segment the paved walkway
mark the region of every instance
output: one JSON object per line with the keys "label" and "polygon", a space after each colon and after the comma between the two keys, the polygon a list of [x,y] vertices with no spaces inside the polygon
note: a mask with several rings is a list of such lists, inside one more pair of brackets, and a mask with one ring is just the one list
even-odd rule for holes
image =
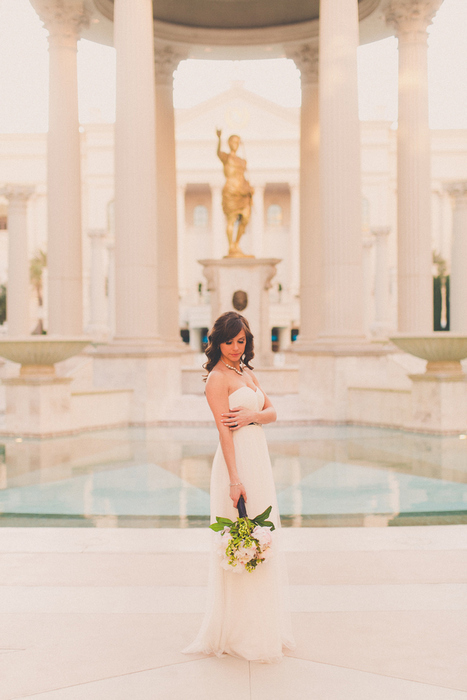
{"label": "paved walkway", "polygon": [[297,650],[280,664],[264,665],[228,658],[187,657],[179,651],[194,637],[202,617],[206,580],[208,532],[201,530],[164,530],[44,528],[1,528],[0,538],[0,700],[31,698],[38,700],[376,700],[467,700],[467,525],[433,527],[284,529],[291,585]]}

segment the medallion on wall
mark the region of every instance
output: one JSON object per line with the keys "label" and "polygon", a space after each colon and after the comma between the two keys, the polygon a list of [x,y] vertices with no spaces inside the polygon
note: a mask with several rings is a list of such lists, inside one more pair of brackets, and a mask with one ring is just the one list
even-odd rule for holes
{"label": "medallion on wall", "polygon": [[235,310],[242,311],[247,307],[248,303],[248,297],[246,292],[239,290],[233,294],[232,300],[232,304]]}

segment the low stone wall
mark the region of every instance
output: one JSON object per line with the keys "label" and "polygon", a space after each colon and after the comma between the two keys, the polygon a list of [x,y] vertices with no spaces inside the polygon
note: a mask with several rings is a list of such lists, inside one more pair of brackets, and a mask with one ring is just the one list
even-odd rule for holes
{"label": "low stone wall", "polygon": [[352,423],[374,425],[396,428],[402,428],[409,423],[411,408],[411,391],[399,389],[362,387],[348,387],[348,421]]}
{"label": "low stone wall", "polygon": [[73,430],[80,430],[112,427],[126,425],[130,423],[132,390],[119,389],[78,391],[71,393],[71,409]]}

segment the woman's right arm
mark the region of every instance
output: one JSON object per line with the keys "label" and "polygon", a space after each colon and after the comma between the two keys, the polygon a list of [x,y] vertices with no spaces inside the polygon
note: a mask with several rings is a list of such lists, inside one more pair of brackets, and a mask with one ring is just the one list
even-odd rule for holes
{"label": "woman's right arm", "polygon": [[247,497],[243,484],[241,484],[236,464],[233,434],[229,427],[225,426],[222,422],[222,414],[229,412],[228,389],[227,383],[223,376],[216,373],[210,375],[206,387],[206,397],[214,417],[219,434],[220,443],[228,471],[230,486],[230,496],[235,508],[241,494],[247,502]]}

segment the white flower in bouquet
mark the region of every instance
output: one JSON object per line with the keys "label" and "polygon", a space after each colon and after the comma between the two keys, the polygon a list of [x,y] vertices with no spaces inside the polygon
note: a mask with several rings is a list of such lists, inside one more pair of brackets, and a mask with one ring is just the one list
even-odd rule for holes
{"label": "white flower in bouquet", "polygon": [[263,549],[271,546],[272,540],[271,530],[267,527],[256,526],[253,531],[252,535],[257,539],[260,544],[262,550]]}
{"label": "white flower in bouquet", "polygon": [[221,558],[221,565],[224,570],[236,573],[253,572],[258,565],[269,559],[272,554],[272,541],[271,532],[274,528],[274,524],[266,520],[272,508],[271,506],[253,519],[246,517],[240,517],[234,522],[225,518],[216,517],[217,522],[209,526],[218,534],[217,551]]}

